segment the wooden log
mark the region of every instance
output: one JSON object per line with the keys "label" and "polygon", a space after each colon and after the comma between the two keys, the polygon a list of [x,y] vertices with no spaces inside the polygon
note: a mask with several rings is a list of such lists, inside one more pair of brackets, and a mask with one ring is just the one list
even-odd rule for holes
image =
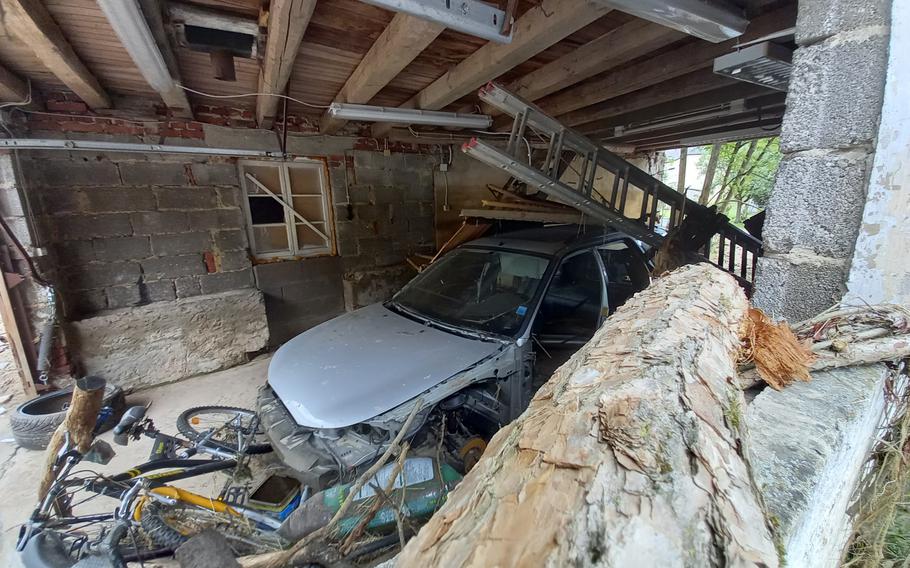
{"label": "wooden log", "polygon": [[69,433],[73,447],[83,454],[89,450],[93,439],[93,431],[102,404],[105,387],[105,380],[95,376],[89,376],[75,381],[72,398],[65,419],[55,431],[46,450],[45,466],[39,488],[39,501],[45,497],[57,474],[54,466],[58,452],[63,445],[65,434]]}
{"label": "wooden log", "polygon": [[761,498],[751,477],[740,432],[744,402],[735,380],[740,326],[749,303],[734,278],[706,264],[682,267],[633,297],[545,384],[522,415],[495,435],[483,458],[397,558],[397,567],[458,566],[779,566],[779,559]]}

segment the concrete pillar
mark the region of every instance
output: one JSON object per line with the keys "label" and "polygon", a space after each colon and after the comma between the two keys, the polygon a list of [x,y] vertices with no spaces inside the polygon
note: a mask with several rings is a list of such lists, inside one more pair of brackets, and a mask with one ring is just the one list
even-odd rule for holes
{"label": "concrete pillar", "polygon": [[754,302],[774,317],[797,321],[818,313],[842,298],[865,206],[868,180],[875,152],[888,58],[890,7],[889,0],[800,0],[796,30],[797,43],[781,136],[782,159],[770,201],[764,230],[765,256],[759,260]]}
{"label": "concrete pillar", "polygon": [[892,4],[890,45],[887,76],[877,145],[869,183],[868,194],[848,280],[848,299],[873,303],[910,303],[910,272],[907,268],[907,254],[910,249],[910,104],[910,0],[895,0]]}

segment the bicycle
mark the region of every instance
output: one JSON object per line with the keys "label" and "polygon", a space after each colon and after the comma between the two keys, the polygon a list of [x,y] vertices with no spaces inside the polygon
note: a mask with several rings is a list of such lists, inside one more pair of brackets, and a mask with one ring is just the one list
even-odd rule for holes
{"label": "bicycle", "polygon": [[[276,550],[284,544],[273,531],[281,524],[274,518],[239,504],[236,494],[230,500],[233,478],[228,480],[218,498],[205,497],[167,484],[176,481],[232,469],[236,475],[250,455],[271,452],[271,445],[262,442],[264,436],[255,413],[245,409],[212,406],[188,409],[178,418],[178,429],[188,440],[165,434],[156,429],[151,419],[145,418],[145,407],[131,407],[114,429],[115,443],[125,445],[144,436],[155,439],[149,461],[112,476],[103,476],[92,472],[91,478],[78,477],[73,469],[84,460],[107,463],[114,452],[103,441],[95,440],[90,451],[84,455],[75,450],[67,437],[55,463],[56,477],[47,494],[21,529],[17,547],[27,568],[68,568],[99,559],[119,568],[127,562],[169,555],[191,535],[208,526],[216,525],[245,552]],[[73,508],[100,495],[119,500],[112,512],[84,515],[73,514]],[[198,454],[210,455],[211,459],[192,459]],[[91,494],[86,499],[75,500],[79,493]]]}

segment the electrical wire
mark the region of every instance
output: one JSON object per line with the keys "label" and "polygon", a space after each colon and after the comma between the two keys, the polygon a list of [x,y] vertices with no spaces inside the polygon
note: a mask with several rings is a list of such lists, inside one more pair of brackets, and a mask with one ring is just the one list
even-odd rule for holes
{"label": "electrical wire", "polygon": [[283,94],[273,93],[266,93],[260,92],[231,95],[217,95],[193,89],[178,83],[178,87],[188,92],[207,97],[217,99],[226,99],[243,98],[263,96],[270,96],[289,100],[307,107],[323,109],[328,109],[331,105],[322,105],[310,103]]}

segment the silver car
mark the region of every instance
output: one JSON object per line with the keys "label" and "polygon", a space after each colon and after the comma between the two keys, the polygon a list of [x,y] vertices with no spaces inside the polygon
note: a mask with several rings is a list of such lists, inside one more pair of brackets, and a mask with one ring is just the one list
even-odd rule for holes
{"label": "silver car", "polygon": [[418,397],[422,408],[407,434],[413,444],[433,446],[443,438],[450,457],[463,460],[467,470],[487,439],[526,408],[532,395],[567,358],[589,339],[607,315],[650,282],[650,265],[640,243],[621,233],[571,225],[521,231],[482,238],[456,248],[418,275],[388,302],[371,305],[335,318],[297,336],[277,350],[268,369],[268,384],[260,390],[259,405],[263,422],[275,449],[288,467],[315,491],[352,476],[375,460],[396,435]]}

